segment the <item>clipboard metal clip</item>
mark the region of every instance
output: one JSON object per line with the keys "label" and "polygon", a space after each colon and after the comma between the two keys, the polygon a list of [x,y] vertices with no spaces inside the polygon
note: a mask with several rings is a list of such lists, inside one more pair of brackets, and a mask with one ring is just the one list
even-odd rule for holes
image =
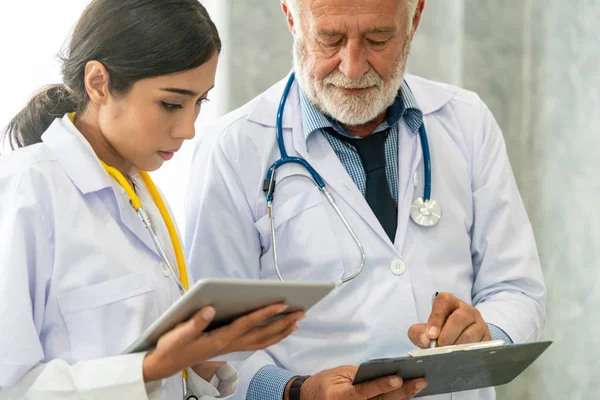
{"label": "clipboard metal clip", "polygon": [[493,340],[491,341],[481,342],[468,344],[454,345],[432,348],[420,349],[414,350],[407,353],[412,357],[419,357],[442,354],[447,354],[462,351],[466,351],[500,347],[504,345],[504,340]]}

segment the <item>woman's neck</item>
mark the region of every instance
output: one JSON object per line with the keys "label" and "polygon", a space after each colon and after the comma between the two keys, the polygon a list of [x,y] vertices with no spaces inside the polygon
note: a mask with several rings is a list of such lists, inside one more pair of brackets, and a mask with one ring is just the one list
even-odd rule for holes
{"label": "woman's neck", "polygon": [[117,169],[123,176],[131,182],[128,176],[131,164],[120,155],[108,141],[102,132],[97,122],[97,118],[92,118],[91,112],[86,112],[82,114],[77,114],[73,123],[78,130],[90,144],[99,159],[103,161],[106,164]]}

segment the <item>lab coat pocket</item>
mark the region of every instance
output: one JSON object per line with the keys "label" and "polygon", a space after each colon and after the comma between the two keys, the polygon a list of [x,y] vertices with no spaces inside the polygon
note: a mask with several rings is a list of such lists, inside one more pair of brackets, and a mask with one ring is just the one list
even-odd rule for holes
{"label": "lab coat pocket", "polygon": [[61,295],[57,299],[68,330],[74,362],[110,356],[118,355],[138,337],[158,316],[157,301],[154,287],[143,276],[132,274],[71,291]]}
{"label": "lab coat pocket", "polygon": [[[342,260],[330,222],[330,217],[325,204],[326,200],[322,195],[317,187],[295,194],[282,203],[274,206],[274,222],[279,270],[285,280],[309,280],[324,281],[340,279],[344,274],[344,268]],[[261,257],[261,278],[266,279],[278,279],[274,268],[271,237],[271,227],[269,218],[267,214],[256,222],[255,226],[260,234],[263,251]]]}

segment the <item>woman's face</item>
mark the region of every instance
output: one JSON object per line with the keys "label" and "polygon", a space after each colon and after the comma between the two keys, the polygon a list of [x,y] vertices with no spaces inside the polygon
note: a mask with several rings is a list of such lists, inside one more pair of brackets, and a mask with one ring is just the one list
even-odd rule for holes
{"label": "woman's face", "polygon": [[191,139],[195,136],[194,124],[199,114],[202,104],[207,98],[208,93],[214,85],[218,56],[216,52],[211,59],[197,68],[177,73],[144,79],[136,82],[125,96],[110,96],[109,100],[98,110],[98,122],[99,128],[109,145],[128,163],[141,170],[148,171],[156,170],[166,161],[170,160],[181,147],[184,141]]}

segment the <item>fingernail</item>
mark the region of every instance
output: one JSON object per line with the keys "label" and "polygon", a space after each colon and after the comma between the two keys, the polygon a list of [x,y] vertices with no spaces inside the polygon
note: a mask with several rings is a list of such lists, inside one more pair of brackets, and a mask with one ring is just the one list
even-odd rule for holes
{"label": "fingernail", "polygon": [[420,391],[427,387],[427,383],[423,381],[422,381],[418,383],[417,382],[416,389]]}
{"label": "fingernail", "polygon": [[280,306],[278,310],[278,313],[281,313],[288,309],[289,307],[290,306],[284,304]]}
{"label": "fingernail", "polygon": [[436,338],[439,332],[438,328],[434,326],[433,326],[428,329],[428,335],[431,337]]}
{"label": "fingernail", "polygon": [[420,337],[422,344],[426,346],[429,345],[430,340],[426,333],[423,333]]}
{"label": "fingernail", "polygon": [[395,388],[398,388],[402,386],[402,381],[400,378],[396,377],[393,377],[389,379],[389,381],[390,385]]}
{"label": "fingernail", "polygon": [[201,314],[202,318],[206,320],[206,321],[210,321],[214,318],[215,314],[215,309],[211,307],[208,307],[203,310]]}
{"label": "fingernail", "polygon": [[301,326],[297,323],[296,322],[293,328],[292,332],[296,331],[296,330]]}

